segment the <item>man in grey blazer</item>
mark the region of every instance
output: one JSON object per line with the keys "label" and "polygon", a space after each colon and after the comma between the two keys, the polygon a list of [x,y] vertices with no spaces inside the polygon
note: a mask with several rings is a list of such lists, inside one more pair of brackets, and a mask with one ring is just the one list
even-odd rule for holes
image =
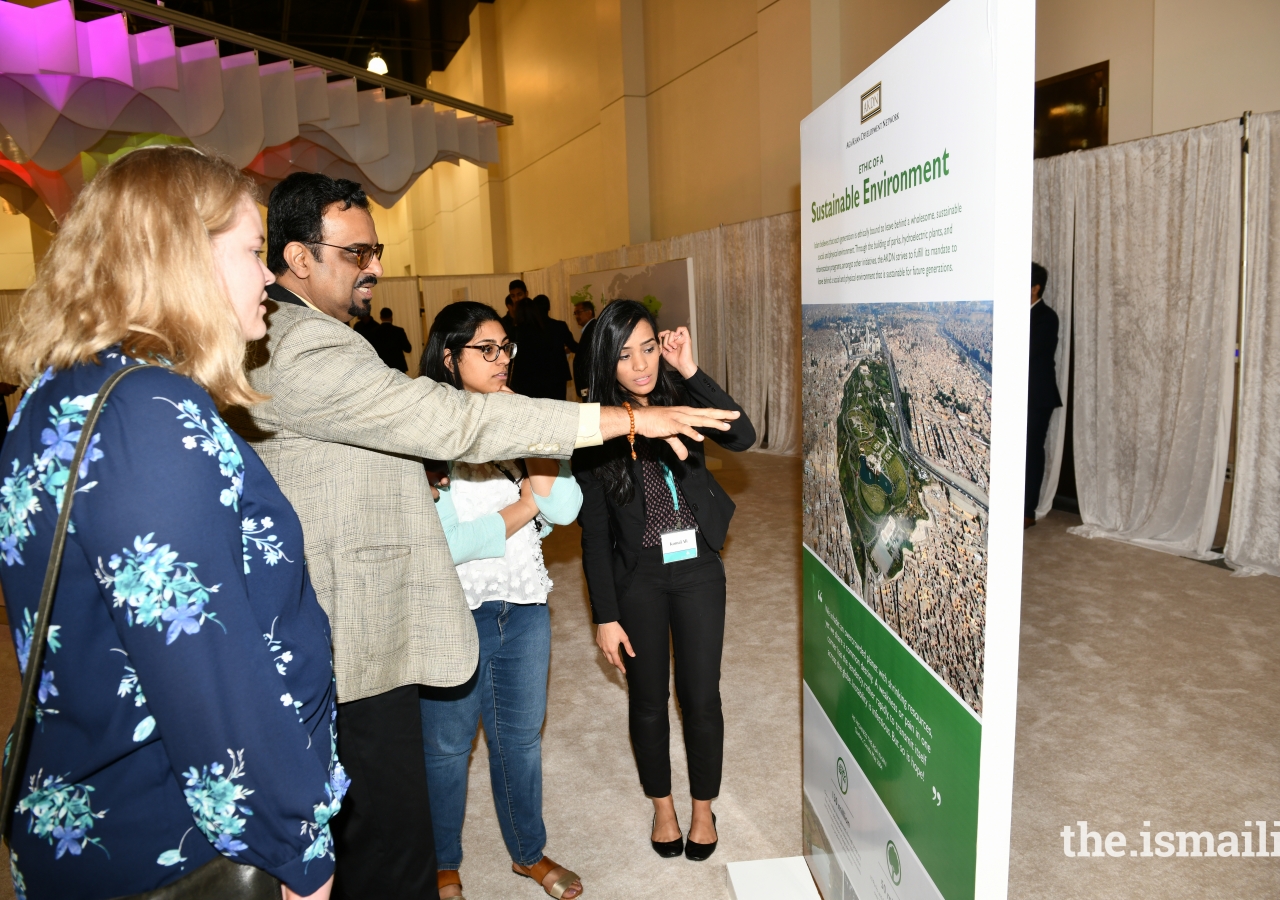
{"label": "man in grey blazer", "polygon": [[[346,321],[369,307],[382,253],[364,192],[354,182],[303,172],[283,180],[272,192],[268,211],[268,265],[276,275],[267,336],[251,350],[249,381],[270,399],[253,407],[239,423],[303,521],[307,566],[321,604],[330,617],[338,697],[337,748],[352,784],[333,825],[337,863],[334,898],[438,898],[419,709],[419,687],[445,689],[466,683],[477,671],[478,639],[433,503],[422,458],[479,462],[527,456],[568,458],[575,449],[628,433],[630,418],[625,410],[502,394],[472,394],[390,369]],[[635,409],[636,433],[670,440],[683,456],[678,433],[701,439],[695,428],[727,429],[733,412],[675,407]]]}

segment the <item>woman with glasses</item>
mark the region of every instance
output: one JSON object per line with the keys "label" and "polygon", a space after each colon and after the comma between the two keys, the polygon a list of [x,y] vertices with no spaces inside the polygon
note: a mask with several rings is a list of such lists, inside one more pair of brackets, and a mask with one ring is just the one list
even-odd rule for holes
{"label": "woman with glasses", "polygon": [[[466,803],[468,763],[478,721],[483,720],[489,751],[490,774],[501,831],[516,873],[536,880],[549,896],[571,900],[583,894],[579,877],[542,854],[547,840],[542,812],[540,738],[546,710],[551,628],[546,598],[553,587],[543,560],[541,542],[553,526],[574,521],[582,496],[566,462],[530,458],[478,464],[449,463],[447,483],[442,481],[436,506],[479,635],[479,666],[471,682],[443,693],[425,691],[421,703],[425,757],[441,899],[461,897],[462,829]],[[518,345],[509,341],[496,311],[481,303],[460,302],[445,307],[434,319],[421,365],[421,375],[473,393],[504,392]]]}
{"label": "woman with glasses", "polygon": [[[642,787],[654,805],[651,845],[660,856],[705,860],[714,852],[719,838],[711,805],[720,790],[724,727],[719,684],[726,606],[726,576],[720,554],[735,505],[706,467],[702,443],[683,438],[688,457],[680,460],[667,443],[635,436],[614,439],[575,454],[574,468],[583,491],[581,516],[583,561],[598,645],[608,661],[625,674],[628,683],[629,729]],[[753,426],[734,400],[695,364],[687,328],[659,332],[655,319],[638,301],[618,300],[605,307],[593,335],[589,401],[633,407],[688,405],[738,410],[741,414],[727,431],[702,432],[728,450],[747,450],[756,441]],[[669,749],[669,686],[672,648],[675,662],[675,682],[682,715],[692,809],[687,843],[681,833],[672,795]]]}

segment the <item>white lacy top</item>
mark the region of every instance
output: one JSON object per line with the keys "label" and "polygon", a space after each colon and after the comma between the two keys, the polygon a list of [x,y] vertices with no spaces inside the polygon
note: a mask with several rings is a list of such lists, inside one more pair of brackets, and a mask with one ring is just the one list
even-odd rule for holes
{"label": "white lacy top", "polygon": [[[553,585],[544,562],[540,539],[551,530],[541,514],[505,540],[505,555],[462,562],[456,568],[470,608],[475,610],[485,601],[500,600],[515,604],[544,604]],[[457,461],[451,464],[448,494],[460,525],[494,515],[519,500],[519,487],[512,479],[520,480],[522,472],[515,461],[504,461],[497,463],[471,464]],[[554,497],[558,501],[555,506],[563,506],[562,480],[576,488],[573,478],[562,471],[550,498],[534,497],[540,508]],[[571,522],[580,504],[580,493],[567,520]],[[556,515],[562,525],[566,520]]]}

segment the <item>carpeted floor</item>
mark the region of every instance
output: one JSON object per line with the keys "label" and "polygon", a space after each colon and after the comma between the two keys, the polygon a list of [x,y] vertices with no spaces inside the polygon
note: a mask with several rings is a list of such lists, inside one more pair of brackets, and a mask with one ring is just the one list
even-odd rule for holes
{"label": "carpeted floor", "polygon": [[[1090,830],[1125,832],[1131,847],[1140,845],[1139,831],[1242,831],[1246,820],[1280,820],[1279,691],[1280,583],[1270,578],[1236,579],[1220,568],[1107,541],[1088,541],[1065,534],[1074,518],[1056,513],[1026,533],[1019,713],[1009,897],[1014,900],[1280,898],[1280,858],[1065,858],[1062,826],[1087,819]],[[577,526],[557,530],[544,546],[556,589],[552,596],[553,647],[549,713],[544,735],[544,804],[549,836],[548,854],[579,872],[593,900],[727,899],[726,862],[795,855],[800,852],[799,592],[799,460],[754,453],[726,457],[717,477],[739,504],[725,556],[730,600],[722,681],[726,722],[726,772],[717,810],[722,845],[707,863],[660,859],[648,848],[649,806],[638,783],[627,737],[625,688],[595,649],[580,569]],[[482,737],[473,756],[462,875],[469,900],[538,900],[540,889],[510,873],[494,814]],[[0,721],[10,721],[18,687],[11,642],[0,641]],[[688,803],[679,726],[674,724],[672,754],[680,820],[688,824]],[[0,900],[12,897],[7,879],[0,879]]]}
{"label": "carpeted floor", "polygon": [[1280,897],[1280,858],[1066,858],[1061,830],[1082,820],[1102,835],[1119,830],[1141,852],[1141,831],[1186,831],[1239,832],[1255,819],[1280,820],[1280,691],[1276,690],[1280,668],[1280,583],[1273,577],[1234,578],[1223,568],[1106,540],[1085,540],[1064,531],[1079,519],[1056,512],[1026,533],[1010,893],[1016,900],[1148,900],[1247,900]]}

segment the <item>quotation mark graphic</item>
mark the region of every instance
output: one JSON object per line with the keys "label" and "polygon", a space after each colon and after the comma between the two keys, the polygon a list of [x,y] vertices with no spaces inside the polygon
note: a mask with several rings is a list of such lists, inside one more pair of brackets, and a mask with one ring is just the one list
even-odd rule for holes
{"label": "quotation mark graphic", "polygon": [[941,793],[936,789],[935,785],[932,789],[933,798],[936,800],[936,805],[940,806],[942,801]]}

